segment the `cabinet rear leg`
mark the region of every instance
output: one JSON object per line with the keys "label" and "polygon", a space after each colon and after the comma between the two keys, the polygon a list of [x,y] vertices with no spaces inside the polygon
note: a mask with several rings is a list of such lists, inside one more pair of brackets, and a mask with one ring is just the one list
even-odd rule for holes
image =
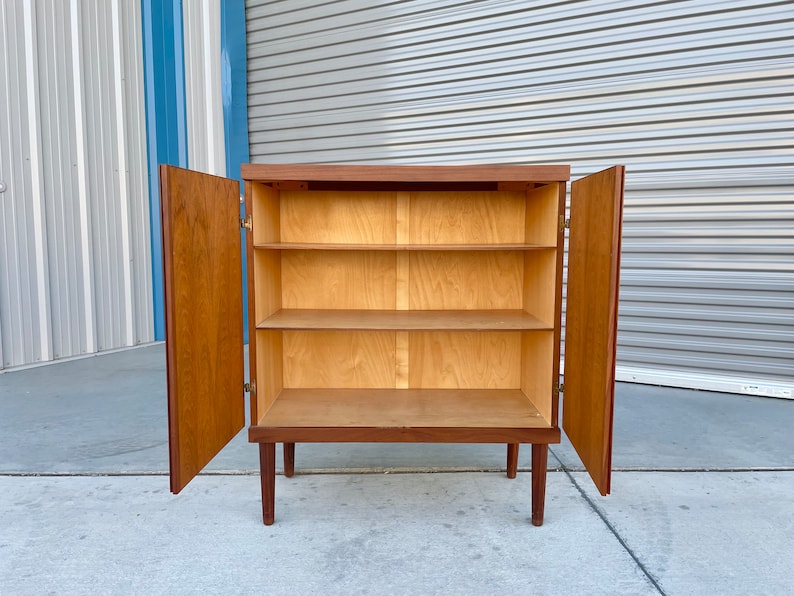
{"label": "cabinet rear leg", "polygon": [[532,523],[536,526],[541,526],[543,522],[544,512],[547,470],[548,448],[548,444],[532,444],[532,466],[531,470],[532,488]]}
{"label": "cabinet rear leg", "polygon": [[507,477],[512,479],[516,478],[518,466],[519,444],[511,444],[513,443],[507,445]]}
{"label": "cabinet rear leg", "polygon": [[289,443],[285,442],[283,446],[284,475],[289,478],[293,477],[294,473],[295,445],[295,443]]}
{"label": "cabinet rear leg", "polygon": [[259,443],[260,455],[260,472],[262,499],[263,521],[265,525],[272,525],[274,521],[275,491],[275,443]]}

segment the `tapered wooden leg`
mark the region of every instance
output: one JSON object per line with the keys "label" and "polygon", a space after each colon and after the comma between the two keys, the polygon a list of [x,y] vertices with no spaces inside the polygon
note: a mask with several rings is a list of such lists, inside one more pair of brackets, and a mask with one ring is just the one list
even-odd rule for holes
{"label": "tapered wooden leg", "polygon": [[507,477],[512,479],[516,478],[518,465],[519,444],[507,444]]}
{"label": "tapered wooden leg", "polygon": [[272,525],[274,521],[275,493],[275,443],[260,443],[260,469],[262,500],[263,520],[265,525]]}
{"label": "tapered wooden leg", "polygon": [[286,441],[283,445],[284,475],[287,477],[292,477],[294,473],[295,443],[286,443]]}
{"label": "tapered wooden leg", "polygon": [[543,522],[544,512],[546,483],[548,450],[548,444],[532,444],[532,466],[531,470],[532,488],[532,523],[536,526],[541,526]]}

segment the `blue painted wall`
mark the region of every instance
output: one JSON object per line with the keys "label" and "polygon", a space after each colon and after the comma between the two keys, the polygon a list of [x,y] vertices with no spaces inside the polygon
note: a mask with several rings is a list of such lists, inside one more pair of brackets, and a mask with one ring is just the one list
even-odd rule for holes
{"label": "blue painted wall", "polygon": [[[244,0],[221,0],[221,61],[222,93],[227,177],[240,180],[240,165],[249,161],[248,121],[247,110],[247,71],[245,5]],[[243,266],[244,330],[246,344],[248,341],[247,279],[246,268],[245,234],[241,230],[241,239]],[[245,208],[241,205],[241,218]]]}
{"label": "blue painted wall", "polygon": [[[141,0],[143,31],[144,72],[150,214],[155,340],[164,340],[165,333],[164,299],[158,165],[164,163],[188,168],[186,101],[182,7],[182,0]],[[249,161],[247,103],[245,0],[221,0],[221,57],[222,89],[227,177],[240,179],[240,165]],[[248,339],[247,311],[245,307],[244,328],[246,343]],[[244,245],[245,236],[241,235],[244,273],[246,261]],[[243,296],[247,296],[247,277],[243,275]]]}
{"label": "blue painted wall", "polygon": [[165,339],[165,325],[161,231],[158,164],[162,163],[186,167],[188,162],[184,59],[184,46],[182,22],[182,0],[141,0],[143,32],[145,106],[147,134],[148,167],[154,314],[155,340]]}

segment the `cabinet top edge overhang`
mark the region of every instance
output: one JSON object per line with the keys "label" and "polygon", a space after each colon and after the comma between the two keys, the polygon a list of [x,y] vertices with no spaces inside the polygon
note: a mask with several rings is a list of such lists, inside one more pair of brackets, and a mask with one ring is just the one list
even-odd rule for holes
{"label": "cabinet top edge overhang", "polygon": [[340,164],[244,164],[240,167],[243,180],[262,182],[291,181],[329,182],[425,183],[449,182],[454,183],[547,183],[568,181],[570,177],[570,165],[451,165],[429,166],[407,165],[362,165]]}

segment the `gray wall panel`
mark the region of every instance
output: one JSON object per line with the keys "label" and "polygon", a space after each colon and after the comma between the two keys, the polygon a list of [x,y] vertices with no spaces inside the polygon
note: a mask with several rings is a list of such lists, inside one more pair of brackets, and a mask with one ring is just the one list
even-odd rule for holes
{"label": "gray wall panel", "polygon": [[140,3],[123,1],[75,0],[54,3],[46,0],[0,0],[0,74],[8,91],[0,101],[0,175],[10,188],[0,196],[2,227],[0,266],[0,339],[4,366],[17,366],[138,344],[153,340],[150,244],[145,162]]}
{"label": "gray wall panel", "polygon": [[690,1],[656,3],[583,1],[540,5],[519,0],[480,2],[441,0],[302,2],[247,0],[250,153],[253,162],[354,163],[572,163],[575,178],[619,162],[627,165],[618,367],[621,379],[767,395],[790,396],[794,387],[794,191],[794,10],[790,2]]}

